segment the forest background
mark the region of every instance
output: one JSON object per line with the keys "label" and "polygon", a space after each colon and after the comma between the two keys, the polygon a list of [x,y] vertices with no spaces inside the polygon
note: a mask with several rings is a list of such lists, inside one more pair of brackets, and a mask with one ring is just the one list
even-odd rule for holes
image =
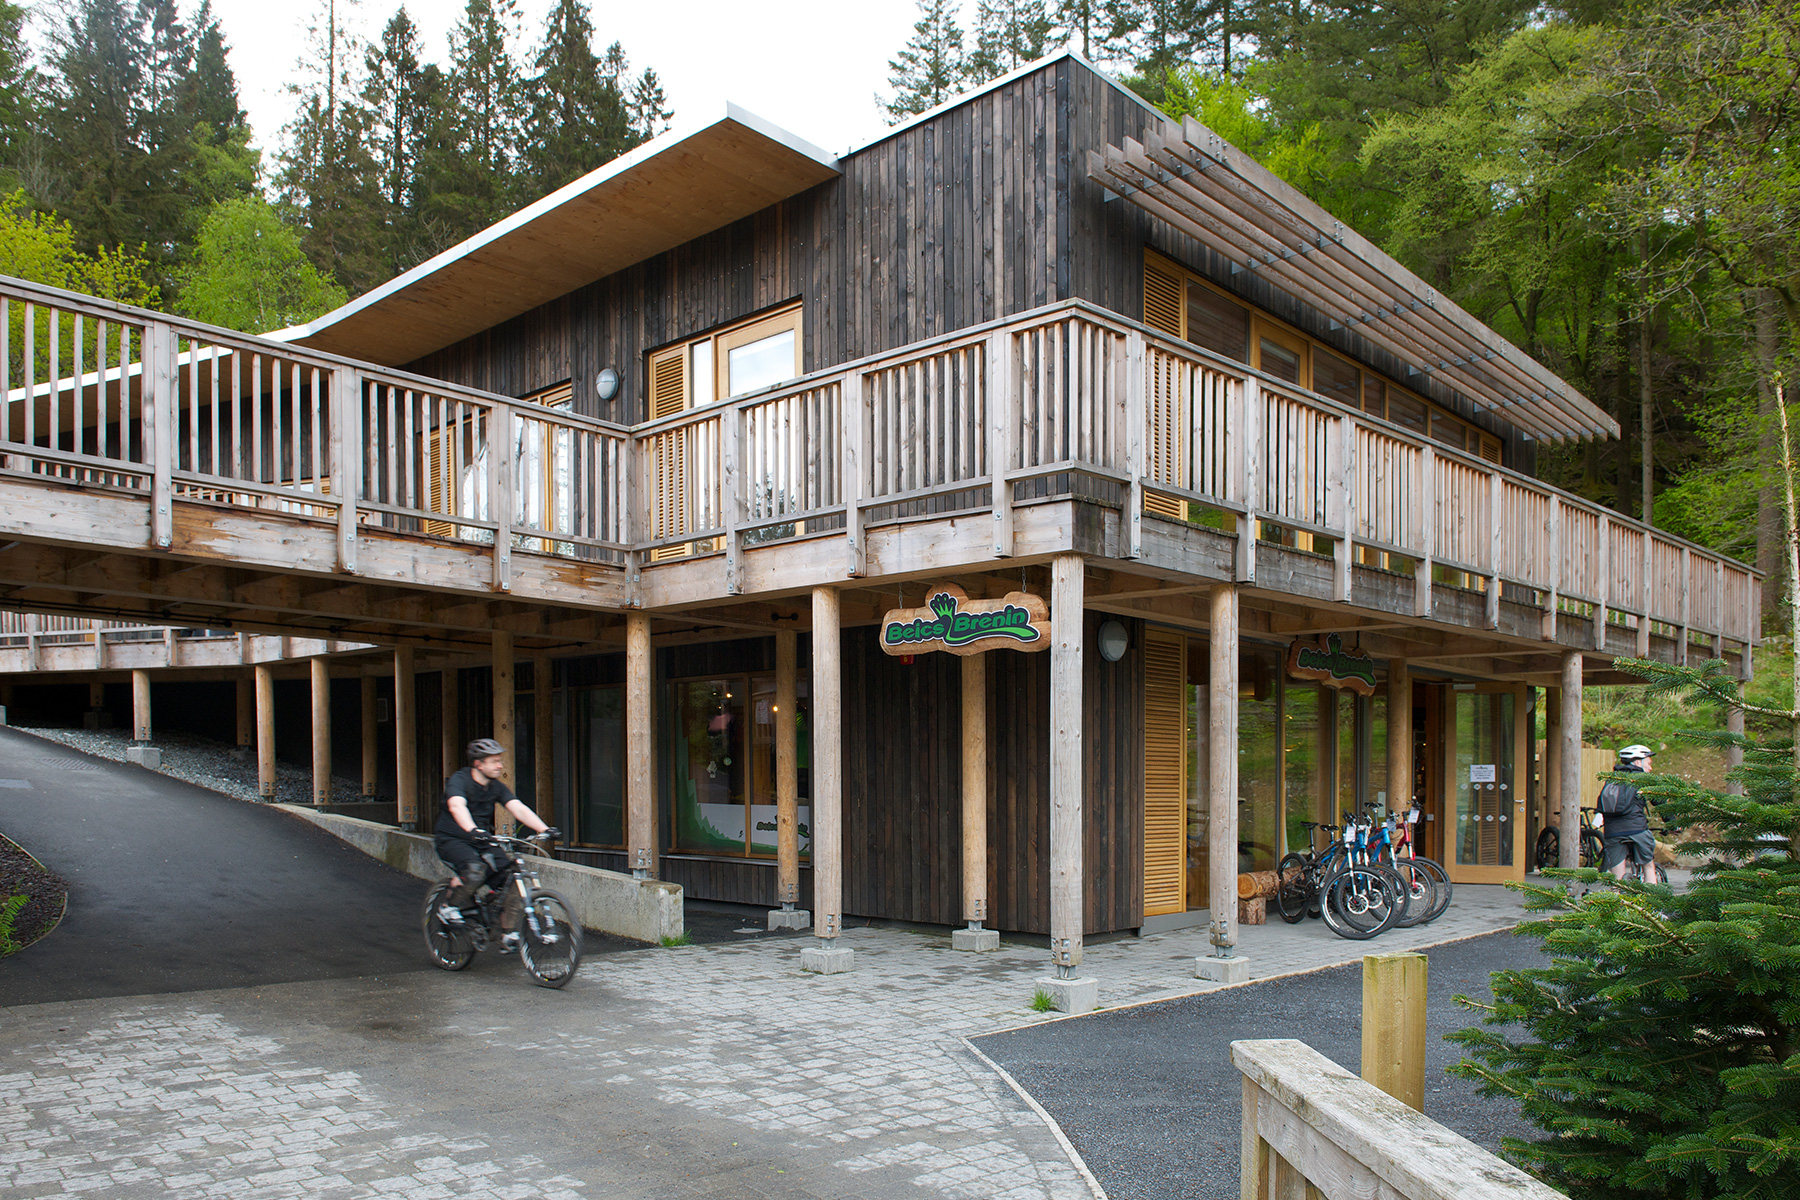
{"label": "forest background", "polygon": [[[1764,568],[1767,614],[1783,592],[1773,385],[1800,337],[1800,16],[1786,0],[1234,0],[918,0],[918,21],[874,100],[895,123],[1065,45],[1081,52],[1175,117],[1191,115],[1238,145],[1564,377],[1618,419],[1622,438],[1539,449],[1538,472],[1547,481]],[[185,10],[173,0],[0,0],[0,271],[260,332],[310,320],[666,130],[673,113],[654,70],[633,71],[623,46],[605,39],[583,0],[555,0],[540,29],[526,31],[513,0],[467,0],[442,63],[427,61],[418,26],[398,7],[371,41],[356,34],[342,0],[318,0],[295,20],[300,52],[289,119],[273,148],[254,146],[222,31],[206,2]]]}

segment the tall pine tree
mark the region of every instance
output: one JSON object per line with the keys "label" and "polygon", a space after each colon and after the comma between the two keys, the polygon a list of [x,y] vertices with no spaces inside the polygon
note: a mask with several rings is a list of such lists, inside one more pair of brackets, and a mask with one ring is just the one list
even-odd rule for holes
{"label": "tall pine tree", "polygon": [[1053,25],[1043,0],[978,0],[974,50],[968,58],[964,72],[966,85],[975,85],[994,79],[1044,55],[1050,47]]}
{"label": "tall pine tree", "polygon": [[526,173],[535,196],[549,193],[636,146],[644,139],[633,123],[625,92],[628,64],[621,45],[614,41],[603,59],[593,52],[594,31],[588,6],[583,0],[556,0],[547,17],[544,38],[535,61],[524,155]]}
{"label": "tall pine tree", "polygon": [[956,0],[918,0],[920,19],[915,23],[912,37],[890,63],[889,83],[896,93],[890,100],[876,99],[893,125],[946,102],[962,88],[967,68],[963,31],[955,19],[959,6]]}

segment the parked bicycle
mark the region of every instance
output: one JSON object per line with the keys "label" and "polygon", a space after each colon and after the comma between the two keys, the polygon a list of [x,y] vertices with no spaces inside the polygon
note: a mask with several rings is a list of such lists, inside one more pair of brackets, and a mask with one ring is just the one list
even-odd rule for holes
{"label": "parked bicycle", "polygon": [[[1598,821],[1598,808],[1584,807],[1580,811],[1580,852],[1578,866],[1599,868],[1603,862],[1603,844]],[[1534,848],[1534,863],[1538,871],[1559,866],[1560,856],[1560,831],[1555,827],[1548,827],[1540,832]]]}
{"label": "parked bicycle", "polygon": [[1391,814],[1386,818],[1387,840],[1384,860],[1398,868],[1401,864],[1412,864],[1427,875],[1433,893],[1427,913],[1422,919],[1423,923],[1431,923],[1447,910],[1453,894],[1453,886],[1442,864],[1431,858],[1417,854],[1413,832],[1421,817],[1421,809],[1415,804],[1402,820]]}
{"label": "parked bicycle", "polygon": [[[1284,920],[1293,924],[1309,913],[1318,915],[1336,935],[1354,940],[1370,939],[1391,926],[1413,905],[1407,886],[1396,872],[1368,860],[1367,829],[1355,823],[1353,814],[1347,813],[1344,827],[1306,821],[1309,843],[1306,853],[1290,852],[1278,864],[1277,907]],[[1331,840],[1322,852],[1313,848],[1319,829]]]}
{"label": "parked bicycle", "polygon": [[582,929],[567,901],[558,892],[542,887],[528,857],[539,852],[548,835],[539,834],[526,838],[494,835],[494,872],[463,912],[461,927],[445,923],[439,914],[452,885],[448,879],[433,886],[426,900],[422,920],[425,944],[435,966],[456,972],[468,966],[475,954],[500,940],[500,916],[510,889],[522,900],[522,919],[518,951],[523,966],[539,985],[556,988],[565,986],[579,967],[583,944]]}

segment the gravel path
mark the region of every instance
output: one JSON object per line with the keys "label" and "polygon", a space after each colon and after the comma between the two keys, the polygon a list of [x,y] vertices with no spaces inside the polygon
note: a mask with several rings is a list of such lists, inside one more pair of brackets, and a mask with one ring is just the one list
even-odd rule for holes
{"label": "gravel path", "polygon": [[[242,800],[257,801],[257,768],[253,753],[207,739],[178,733],[163,733],[148,744],[162,751],[161,773]],[[59,743],[94,756],[123,763],[126,750],[135,744],[124,730],[82,730],[42,727],[16,727],[18,731]],[[310,803],[312,791],[311,770],[277,761],[277,800],[290,803]],[[333,804],[363,803],[359,781],[335,776]]]}

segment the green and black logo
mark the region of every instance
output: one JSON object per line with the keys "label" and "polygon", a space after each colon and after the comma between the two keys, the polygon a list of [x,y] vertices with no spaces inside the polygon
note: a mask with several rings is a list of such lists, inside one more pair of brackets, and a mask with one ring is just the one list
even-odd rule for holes
{"label": "green and black logo", "polygon": [[885,653],[904,655],[939,649],[964,654],[996,648],[1039,649],[1048,643],[1048,614],[1041,597],[1019,592],[1009,593],[1003,600],[970,600],[959,588],[945,584],[931,592],[924,608],[891,610],[882,623],[881,642]]}

